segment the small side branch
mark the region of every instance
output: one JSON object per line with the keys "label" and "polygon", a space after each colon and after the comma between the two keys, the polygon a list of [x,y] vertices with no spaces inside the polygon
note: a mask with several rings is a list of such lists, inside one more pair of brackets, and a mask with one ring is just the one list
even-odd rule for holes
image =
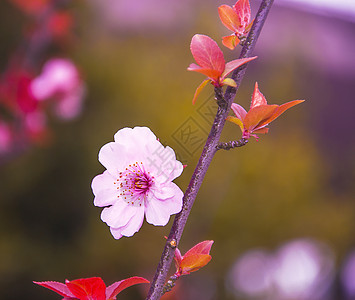
{"label": "small side branch", "polygon": [[225,150],[228,150],[233,149],[239,147],[241,147],[247,144],[248,143],[248,139],[242,138],[239,140],[235,141],[231,141],[223,143],[218,143],[216,147],[218,151],[219,150],[221,149]]}
{"label": "small side branch", "polygon": [[172,276],[171,276],[165,284],[163,288],[163,294],[164,294],[171,291],[172,289],[175,285],[177,280],[178,280],[180,276],[174,275]]}

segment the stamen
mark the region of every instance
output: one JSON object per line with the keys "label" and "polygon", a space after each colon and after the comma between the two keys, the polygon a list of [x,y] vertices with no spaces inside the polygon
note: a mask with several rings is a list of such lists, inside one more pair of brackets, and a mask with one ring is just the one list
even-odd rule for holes
{"label": "stamen", "polygon": [[141,163],[136,162],[127,166],[124,172],[119,172],[119,177],[116,181],[118,182],[117,189],[119,192],[118,198],[122,198],[130,204],[133,205],[141,206],[143,201],[146,199],[146,196],[150,189],[154,181],[154,177],[151,176],[150,173],[145,171],[142,161]]}

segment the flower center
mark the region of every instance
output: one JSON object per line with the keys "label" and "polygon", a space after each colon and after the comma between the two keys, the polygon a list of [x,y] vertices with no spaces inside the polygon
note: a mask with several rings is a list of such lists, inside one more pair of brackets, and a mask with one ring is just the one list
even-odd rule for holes
{"label": "flower center", "polygon": [[118,198],[122,199],[128,203],[137,206],[141,206],[154,182],[154,176],[151,176],[149,172],[146,172],[142,163],[135,162],[134,164],[130,164],[124,171],[119,173],[118,179],[113,183],[117,185],[117,189],[119,193]]}

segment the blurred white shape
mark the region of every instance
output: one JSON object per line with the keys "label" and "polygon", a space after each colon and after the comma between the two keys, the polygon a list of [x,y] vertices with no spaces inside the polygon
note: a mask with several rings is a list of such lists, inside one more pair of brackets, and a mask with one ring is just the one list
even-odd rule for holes
{"label": "blurred white shape", "polygon": [[51,59],[45,63],[41,74],[32,81],[31,88],[33,95],[40,101],[51,99],[55,99],[55,111],[58,116],[65,119],[70,119],[76,117],[81,112],[82,104],[85,92],[85,88],[78,71],[73,62],[67,59],[55,58],[56,59]]}
{"label": "blurred white shape", "polygon": [[248,252],[238,259],[233,266],[231,271],[229,275],[229,282],[232,288],[235,292],[254,297],[259,296],[266,295],[264,294],[269,293],[272,287],[273,274],[274,270],[273,261],[273,257],[264,251],[262,250],[253,250]]}
{"label": "blurred white shape", "polygon": [[277,265],[274,275],[274,280],[276,288],[283,299],[290,299],[294,298],[301,299],[319,299],[329,287],[331,281],[333,277],[333,270],[334,266],[333,257],[328,247],[312,240],[300,239],[286,244],[280,248],[276,255]]}
{"label": "blurred white shape", "polygon": [[341,273],[341,283],[345,292],[347,296],[352,298],[355,297],[355,251],[354,251],[347,257],[342,268]]}
{"label": "blurred white shape", "polygon": [[269,254],[261,250],[251,250],[238,259],[232,268],[228,278],[228,282],[237,296],[242,294],[251,298],[276,299],[282,299],[313,300],[322,299],[329,290],[334,277],[334,259],[331,250],[325,245],[310,239],[298,239],[290,242],[281,247],[275,254]]}
{"label": "blurred white shape", "polygon": [[100,17],[100,24],[104,24],[107,26],[124,31],[125,33],[129,30],[148,32],[157,31],[169,31],[174,27],[186,24],[187,20],[191,19],[191,4],[197,1],[195,0],[182,0],[178,1],[174,0],[146,0],[142,1],[120,0],[89,0]]}
{"label": "blurred white shape", "polygon": [[283,5],[290,5],[297,9],[308,11],[318,14],[323,14],[343,16],[350,21],[355,22],[355,0],[336,0],[338,1],[330,0],[283,0],[276,3]]}

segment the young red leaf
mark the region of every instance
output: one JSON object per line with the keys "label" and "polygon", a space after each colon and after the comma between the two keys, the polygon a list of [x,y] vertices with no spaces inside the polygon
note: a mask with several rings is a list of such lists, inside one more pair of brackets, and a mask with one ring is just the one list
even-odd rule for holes
{"label": "young red leaf", "polygon": [[186,256],[182,261],[180,265],[181,275],[186,275],[198,270],[206,265],[212,258],[210,255],[206,254],[191,254],[193,255]]}
{"label": "young red leaf", "polygon": [[99,277],[93,277],[91,278],[79,279],[71,281],[66,281],[66,285],[75,297],[81,300],[106,300],[106,296],[105,294],[106,290],[106,286],[103,280]]}
{"label": "young red leaf", "polygon": [[227,5],[220,5],[222,6],[218,7],[219,16],[223,25],[233,32],[236,32],[238,29],[239,31],[240,23],[240,19],[238,14],[235,9]]}
{"label": "young red leaf", "polygon": [[69,300],[115,300],[118,293],[127,288],[133,285],[141,283],[149,283],[149,281],[142,277],[132,277],[115,283],[106,288],[106,285],[100,277],[93,277],[91,278],[87,278],[74,280],[70,281],[66,280],[65,284],[57,282],[50,281],[40,282],[34,282],[34,283],[42,286],[52,290]]}
{"label": "young red leaf", "polygon": [[204,87],[210,82],[212,81],[208,79],[207,79],[205,80],[198,86],[196,90],[193,98],[192,102],[194,105],[196,101],[198,96],[201,92]]}
{"label": "young red leaf", "polygon": [[[190,48],[193,56],[197,63],[191,63],[187,70],[201,73],[208,77],[208,80],[216,87],[221,87],[225,85],[236,86],[236,84],[231,80],[226,80],[226,76],[231,72],[240,66],[256,58],[257,57],[253,57],[234,60],[226,64],[221,50],[215,41],[206,35],[195,34],[192,39]],[[196,89],[193,100],[194,104],[198,95],[207,83],[207,81],[205,81]]]}
{"label": "young red leaf", "polygon": [[244,30],[248,24],[249,26],[251,16],[251,12],[249,0],[239,0],[235,3],[234,8],[235,11],[239,17],[240,23],[240,28],[241,26]]}
{"label": "young red leaf", "polygon": [[228,74],[242,65],[248,62],[257,58],[256,56],[252,57],[251,57],[239,59],[234,60],[227,63],[226,63],[224,72],[222,73],[222,77],[225,78]]}
{"label": "young red leaf", "polygon": [[201,242],[192,247],[192,248],[185,253],[184,257],[187,256],[195,254],[209,254],[209,253],[214,242],[213,240],[208,240]]}
{"label": "young red leaf", "polygon": [[221,74],[224,70],[225,66],[225,61],[223,55],[223,53],[215,41],[206,35],[197,34],[193,36],[190,47],[192,54],[198,65],[205,69],[215,70]]}
{"label": "young red leaf", "polygon": [[231,50],[232,50],[239,44],[240,40],[237,36],[233,34],[233,35],[226,36],[222,37],[222,44]]}
{"label": "young red leaf", "polygon": [[175,275],[177,276],[186,275],[190,273],[198,270],[207,264],[212,258],[209,254],[213,243],[210,239],[199,243],[186,252],[184,256],[181,256],[180,252],[177,248],[175,251],[175,262],[177,269]]}
{"label": "young red leaf", "polygon": [[227,120],[239,125],[243,133],[242,138],[248,139],[252,136],[258,139],[257,135],[254,133],[265,134],[270,130],[266,126],[278,117],[284,112],[288,109],[294,106],[303,102],[305,100],[297,100],[291,101],[281,105],[268,105],[266,99],[263,94],[259,90],[256,82],[251,103],[250,109],[247,113],[239,104],[233,103],[231,107],[236,117],[227,117]]}
{"label": "young red leaf", "polygon": [[64,297],[72,298],[75,297],[68,288],[65,284],[58,282],[53,281],[49,281],[39,282],[33,281],[33,283],[44,287],[54,291],[55,292]]}
{"label": "young red leaf", "polygon": [[267,105],[267,101],[263,94],[259,91],[258,87],[258,83],[256,81],[255,86],[255,88],[252,96],[252,100],[251,103],[250,108],[253,108],[260,105]]}
{"label": "young red leaf", "polygon": [[[233,32],[233,35],[225,37],[223,37],[222,41],[225,46],[232,50],[233,50],[240,40],[240,38],[245,36],[250,30],[252,22],[250,21],[251,15],[249,0],[238,0],[233,7],[227,5],[223,5],[218,8],[220,19],[224,26]],[[230,38],[235,35],[235,39]]]}
{"label": "young red leaf", "polygon": [[244,123],[244,127],[249,129],[249,131],[253,131],[254,129],[259,128],[265,125],[267,125],[267,121],[275,112],[278,106],[276,105],[262,105],[254,108],[249,111],[245,117],[243,123]]}
{"label": "young red leaf", "polygon": [[116,299],[117,294],[118,294],[123,290],[133,285],[135,285],[141,283],[148,283],[150,282],[146,279],[142,277],[138,277],[134,276],[136,277],[131,277],[114,283],[108,287],[107,286],[106,293],[107,300],[111,300]]}

